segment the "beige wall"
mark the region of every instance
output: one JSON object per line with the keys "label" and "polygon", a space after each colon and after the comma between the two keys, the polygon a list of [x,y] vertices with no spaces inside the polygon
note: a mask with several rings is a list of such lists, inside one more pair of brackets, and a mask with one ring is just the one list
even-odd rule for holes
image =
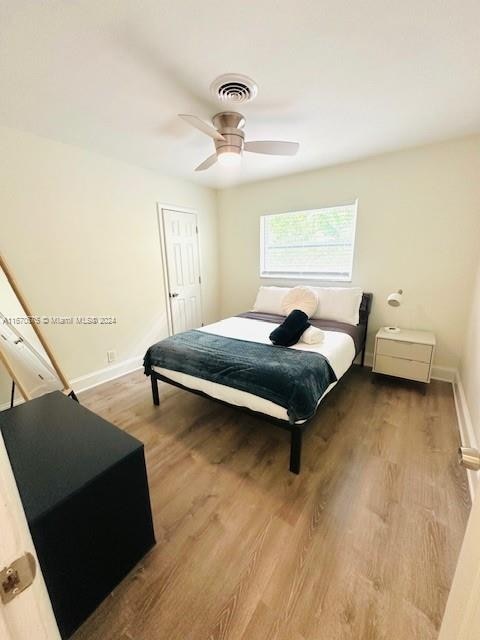
{"label": "beige wall", "polygon": [[[463,353],[460,365],[460,377],[464,391],[472,424],[473,434],[475,441],[468,444],[480,445],[480,262],[479,262],[477,271],[475,284],[470,312],[468,316],[468,322]],[[480,256],[480,239],[477,237],[478,250]]]}
{"label": "beige wall", "polygon": [[[219,193],[221,276],[221,314],[225,316],[251,307],[259,284],[259,218],[262,214],[340,204],[359,199],[353,283],[375,293],[368,350],[373,351],[373,336],[380,325],[395,323],[403,327],[434,330],[438,341],[436,361],[437,373],[446,373],[437,367],[457,368],[465,329],[465,320],[469,306],[480,228],[479,203],[480,137],[478,136],[371,158],[353,163],[227,189]],[[398,309],[387,307],[385,300],[387,294],[398,288],[404,288],[404,304]],[[265,279],[264,283],[283,284]]]}
{"label": "beige wall", "polygon": [[[162,265],[157,221],[156,202],[193,208],[199,212],[204,314],[206,323],[215,320],[218,314],[218,255],[216,191],[179,180],[170,178],[74,147],[13,130],[0,128],[0,248],[35,312],[43,315],[56,314],[66,315],[103,314],[117,316],[118,324],[108,327],[46,327],[45,332],[69,378],[75,378],[107,367],[106,350],[116,350],[118,362],[141,356],[149,344],[167,335],[167,326]],[[0,383],[3,394],[0,404],[5,401],[6,381]]]}
{"label": "beige wall", "polygon": [[[389,323],[434,330],[438,338],[437,367],[457,368],[471,302],[480,227],[478,176],[480,172],[480,136],[472,137],[383,156],[288,177],[244,185],[218,192],[131,166],[91,152],[16,131],[0,128],[1,162],[0,211],[0,251],[5,255],[35,311],[47,315],[112,314],[119,320],[114,327],[46,327],[46,333],[70,379],[107,367],[106,350],[115,349],[119,363],[141,356],[147,345],[167,334],[163,280],[155,202],[195,208],[199,211],[205,322],[215,320],[219,314],[219,289],[221,293],[221,316],[250,308],[259,282],[259,218],[261,214],[342,203],[360,198],[353,282],[375,293],[369,349],[377,326]],[[471,345],[478,349],[479,281],[462,367],[465,389],[473,405],[479,381],[478,363]],[[386,294],[400,286],[405,290],[404,304],[398,311],[385,305]],[[0,376],[0,404],[8,399],[8,381]],[[471,410],[478,426],[479,415],[478,400]],[[220,248],[220,270],[217,257]]]}

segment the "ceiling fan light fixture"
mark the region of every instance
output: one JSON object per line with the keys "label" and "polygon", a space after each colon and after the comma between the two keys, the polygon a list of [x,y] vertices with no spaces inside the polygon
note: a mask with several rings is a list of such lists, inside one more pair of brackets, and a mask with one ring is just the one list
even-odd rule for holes
{"label": "ceiling fan light fixture", "polygon": [[293,156],[298,152],[299,143],[286,141],[268,140],[245,141],[245,133],[243,129],[245,122],[244,116],[236,111],[224,111],[212,116],[212,126],[192,114],[179,114],[179,116],[189,124],[212,138],[215,146],[215,152],[194,169],[197,171],[203,171],[209,168],[218,161],[220,165],[234,167],[239,165],[244,151],[251,153],[281,156]]}
{"label": "ceiling fan light fixture", "polygon": [[229,151],[231,150],[222,151],[220,148],[217,152],[217,160],[220,165],[230,167],[235,167],[240,165],[241,161],[241,153],[237,151]]}

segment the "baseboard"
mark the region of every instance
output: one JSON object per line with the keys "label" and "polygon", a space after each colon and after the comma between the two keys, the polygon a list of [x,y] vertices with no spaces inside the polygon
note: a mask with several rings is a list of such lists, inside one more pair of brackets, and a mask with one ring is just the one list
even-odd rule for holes
{"label": "baseboard", "polygon": [[[475,433],[462,382],[458,372],[453,383],[454,398],[457,416],[461,438],[462,446],[467,447],[478,448],[478,442]],[[476,490],[476,472],[467,469],[467,472],[469,485],[472,501],[475,496]]]}
{"label": "baseboard", "polygon": [[457,372],[455,368],[433,365],[432,370],[431,379],[448,382],[453,384],[456,378]]}
{"label": "baseboard", "polygon": [[[10,408],[10,402],[5,403],[1,404],[0,405],[0,411],[3,411]],[[19,404],[23,403],[23,399],[20,401],[15,400],[15,406]]]}
{"label": "baseboard", "polygon": [[137,356],[110,366],[70,380],[71,386],[77,394],[88,390],[115,379],[138,370],[142,368],[142,364],[143,356]]}
{"label": "baseboard", "polygon": [[[15,396],[14,405],[15,406],[25,403],[23,397],[19,394],[17,389],[17,392]],[[2,411],[11,408],[11,405],[9,400],[8,402],[2,403],[0,405],[0,411]]]}
{"label": "baseboard", "polygon": [[[120,377],[141,369],[142,365],[143,356],[138,356],[110,366],[70,380],[70,385],[77,394],[88,390],[107,382],[112,381]],[[0,412],[10,408],[10,402],[0,404]],[[15,398],[15,406],[23,403],[24,401],[22,397]]]}
{"label": "baseboard", "polygon": [[[454,368],[435,365],[432,368],[432,373],[431,378],[435,380],[444,381],[449,382],[453,384],[456,378],[457,371]],[[373,365],[373,353],[366,352],[365,357],[365,365],[372,367]]]}

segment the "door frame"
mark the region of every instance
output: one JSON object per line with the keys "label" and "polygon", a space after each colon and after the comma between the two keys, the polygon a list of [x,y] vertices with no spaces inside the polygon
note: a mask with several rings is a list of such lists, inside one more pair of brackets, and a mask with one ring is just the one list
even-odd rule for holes
{"label": "door frame", "polygon": [[204,323],[203,302],[203,288],[202,259],[200,239],[200,231],[198,211],[192,208],[157,202],[157,218],[159,233],[163,274],[165,304],[167,316],[168,333],[169,337],[173,335],[173,323],[171,305],[169,295],[169,279],[167,255],[165,225],[165,210],[182,213],[194,214],[195,218],[196,226],[198,230],[197,237],[198,261],[199,259],[200,289],[200,318],[202,327]]}
{"label": "door frame", "polygon": [[34,557],[36,565],[36,574],[32,584],[7,604],[0,603],[0,637],[9,640],[60,640],[60,635],[28,525],[21,500],[1,432],[0,433],[0,520],[1,524],[0,569],[8,566],[17,558],[28,552]]}

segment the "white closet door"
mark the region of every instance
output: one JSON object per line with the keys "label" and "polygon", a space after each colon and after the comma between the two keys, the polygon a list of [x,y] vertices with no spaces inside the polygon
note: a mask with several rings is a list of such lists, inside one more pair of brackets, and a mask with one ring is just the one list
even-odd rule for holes
{"label": "white closet door", "polygon": [[198,327],[202,325],[201,309],[201,284],[200,275],[197,220],[196,214],[164,209],[163,213],[168,277],[169,301],[171,313],[173,333],[177,333]]}

